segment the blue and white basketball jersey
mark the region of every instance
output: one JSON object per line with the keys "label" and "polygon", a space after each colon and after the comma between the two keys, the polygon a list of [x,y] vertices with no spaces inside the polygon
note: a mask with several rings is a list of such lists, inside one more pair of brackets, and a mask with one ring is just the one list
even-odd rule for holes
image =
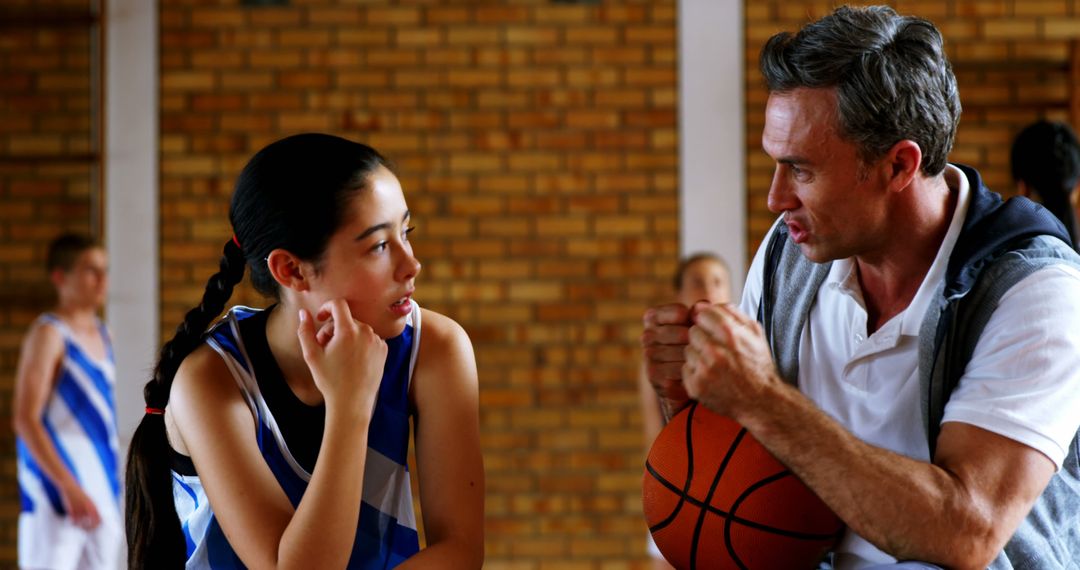
{"label": "blue and white basketball jersey", "polygon": [[[407,463],[410,432],[408,390],[420,339],[420,309],[415,303],[402,335],[387,340],[388,352],[377,400],[369,430],[361,506],[356,537],[348,568],[369,570],[393,568],[420,550]],[[257,441],[264,459],[295,508],[299,504],[311,476],[304,463],[301,450],[290,451],[283,428],[268,402],[272,389],[279,389],[256,377],[256,370],[266,370],[267,363],[252,361],[255,340],[260,343],[259,350],[266,350],[264,328],[259,339],[248,336],[249,347],[241,336],[241,321],[257,315],[266,316],[261,310],[236,306],[207,334],[207,343],[222,356],[243,394],[257,423]],[[174,462],[174,499],[187,544],[187,568],[231,569],[244,567],[224,536],[198,477],[192,470],[180,469]],[[271,365],[278,376],[275,382],[284,383],[270,357]],[[297,421],[293,418],[280,417],[281,422]]]}
{"label": "blue and white basketball jersey", "polygon": [[[54,314],[44,314],[37,321],[60,330],[64,340],[64,357],[58,370],[55,385],[40,419],[60,457],[84,491],[93,501],[103,520],[120,520],[120,502],[119,449],[114,395],[115,367],[110,338],[104,325],[99,322],[99,329],[106,347],[105,360],[96,360],[79,344],[70,328]],[[66,514],[59,490],[39,466],[22,440],[16,437],[18,476],[22,517],[62,519]]]}

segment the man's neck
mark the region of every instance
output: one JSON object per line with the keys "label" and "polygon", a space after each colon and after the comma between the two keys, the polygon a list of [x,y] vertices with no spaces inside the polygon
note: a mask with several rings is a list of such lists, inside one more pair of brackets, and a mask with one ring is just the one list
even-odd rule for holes
{"label": "man's neck", "polygon": [[52,311],[63,320],[71,328],[78,331],[97,330],[97,307],[82,305],[61,301],[59,305]]}
{"label": "man's neck", "polygon": [[859,282],[867,312],[867,333],[872,333],[909,306],[934,261],[950,226],[960,192],[949,188],[942,175],[934,178],[922,180],[909,190],[896,209],[896,215],[890,225],[893,229],[876,250],[854,257]]}

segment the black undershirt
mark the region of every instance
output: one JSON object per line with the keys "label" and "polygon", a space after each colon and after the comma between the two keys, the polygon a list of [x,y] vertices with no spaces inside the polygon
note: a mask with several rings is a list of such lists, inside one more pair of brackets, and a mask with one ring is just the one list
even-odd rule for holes
{"label": "black undershirt", "polygon": [[[309,473],[313,472],[324,431],[325,417],[325,404],[310,406],[300,401],[289,387],[270,349],[266,336],[266,322],[275,305],[240,321],[239,326],[241,338],[262,395],[281,432],[289,451],[303,469]],[[172,455],[173,470],[183,475],[196,475],[191,459],[174,451]]]}

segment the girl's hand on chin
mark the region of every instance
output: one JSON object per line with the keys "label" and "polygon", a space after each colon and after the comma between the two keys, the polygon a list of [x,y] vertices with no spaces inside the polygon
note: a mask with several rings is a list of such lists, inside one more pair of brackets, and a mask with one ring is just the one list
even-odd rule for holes
{"label": "girl's hand on chin", "polygon": [[305,361],[311,371],[316,386],[324,396],[328,410],[333,406],[344,406],[350,410],[368,415],[373,407],[382,377],[387,351],[387,345],[370,326],[353,318],[346,302],[342,299],[334,299],[324,304],[318,311],[317,318],[323,322],[316,331],[317,321],[304,309],[299,310],[300,323],[297,332]]}

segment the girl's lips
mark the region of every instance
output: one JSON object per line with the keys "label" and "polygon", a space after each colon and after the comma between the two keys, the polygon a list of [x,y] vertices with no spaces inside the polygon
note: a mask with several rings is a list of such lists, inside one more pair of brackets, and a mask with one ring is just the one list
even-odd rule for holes
{"label": "girl's lips", "polygon": [[389,308],[391,312],[399,316],[404,316],[409,314],[412,310],[411,294],[404,297],[397,302],[391,304]]}

